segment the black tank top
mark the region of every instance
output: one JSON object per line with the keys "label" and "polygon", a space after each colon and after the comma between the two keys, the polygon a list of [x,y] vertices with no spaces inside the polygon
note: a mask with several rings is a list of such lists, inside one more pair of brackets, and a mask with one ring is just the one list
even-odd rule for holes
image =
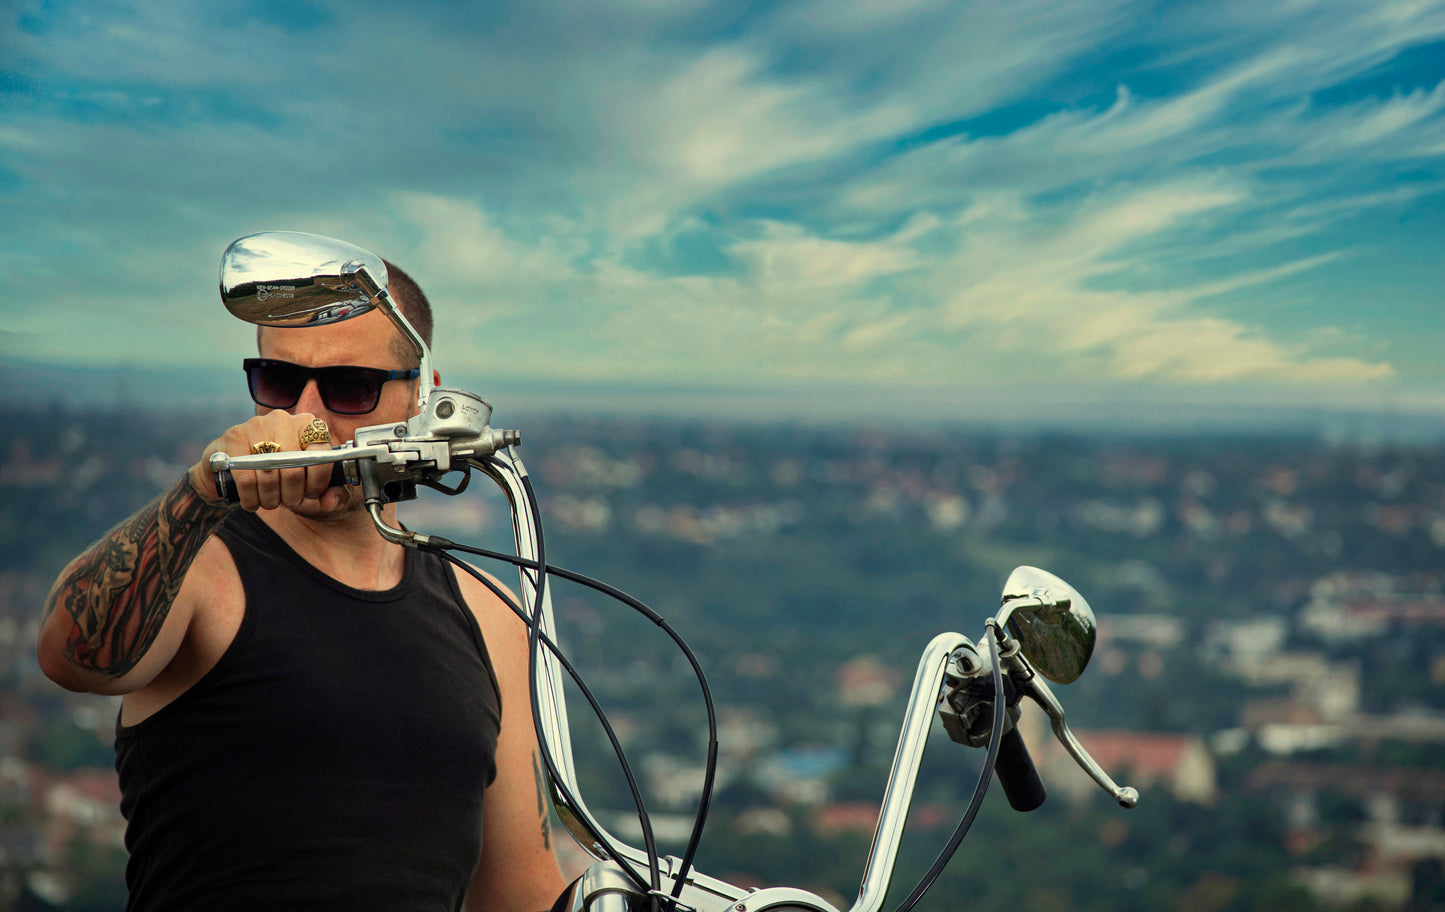
{"label": "black tank top", "polygon": [[458,910],[481,850],[483,789],[495,778],[495,751],[500,719],[500,698],[481,632],[458,589],[451,569],[437,556],[408,550],[402,581],[390,591],[352,590],[310,566],[254,514],[237,512],[217,532],[232,554],[245,590],[245,612],[238,633],[215,667],[183,695],[134,727],[117,724],[116,759],[127,826],[129,908],[136,910]]}

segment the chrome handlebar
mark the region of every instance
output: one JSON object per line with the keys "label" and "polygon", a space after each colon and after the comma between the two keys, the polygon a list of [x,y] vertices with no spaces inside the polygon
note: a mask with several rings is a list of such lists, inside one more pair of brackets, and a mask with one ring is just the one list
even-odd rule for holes
{"label": "chrome handlebar", "polygon": [[[972,680],[990,679],[994,660],[988,639],[977,645],[961,633],[950,632],[937,635],[925,648],[917,666],[873,841],[865,864],[859,895],[847,912],[879,912],[888,891],[933,715],[946,700],[949,692]],[[1073,760],[1123,807],[1132,809],[1139,800],[1136,789],[1118,786],[1089,755],[1069,729],[1057,698],[1000,627],[1003,671],[1024,696],[1032,698],[1050,718],[1052,730]],[[814,894],[788,888],[746,891],[692,872],[682,892],[679,907],[700,912],[762,912],[781,907],[818,912],[840,912],[834,906]],[[632,912],[645,899],[612,863],[603,862],[591,867],[574,892],[572,912]],[[661,893],[670,893],[674,882],[665,869]],[[634,850],[626,853],[632,861],[643,857]],[[675,869],[677,859],[667,859]]]}
{"label": "chrome handlebar", "polygon": [[[390,526],[381,513],[385,503],[414,495],[414,484],[432,482],[451,471],[474,466],[498,484],[510,504],[517,555],[535,567],[539,554],[539,532],[526,492],[527,471],[512,447],[520,442],[519,432],[490,428],[491,405],[473,394],[451,388],[435,388],[421,412],[407,422],[359,429],[353,441],[333,449],[234,456],[213,454],[209,466],[215,472],[274,469],[343,463],[348,483],[361,485],[373,523],[384,538],[412,548],[433,545],[433,537]],[[949,632],[934,637],[920,657],[858,897],[847,912],[879,912],[888,890],[934,712],[950,713],[950,697],[967,682],[989,677],[995,659],[988,639],[978,646],[961,634]],[[646,865],[649,857],[608,832],[583,802],[577,784],[560,662],[544,649],[533,684],[539,706],[538,735],[550,750],[560,782],[552,782],[552,800],[560,819],[577,842],[597,859],[620,857],[635,865]],[[1021,695],[1031,698],[1048,715],[1054,735],[1080,767],[1124,808],[1132,808],[1139,798],[1136,789],[1118,786],[1086,752],[1067,726],[1061,704],[1000,625],[1002,671]],[[764,912],[771,907],[786,906],[817,912],[839,912],[817,895],[784,887],[751,892],[689,870],[677,901],[679,907],[700,912]],[[574,892],[573,912],[594,908],[625,912],[646,898],[614,862],[604,860],[592,867]],[[519,566],[519,604],[527,611],[539,603],[541,632],[555,641],[556,626],[548,587],[538,603],[536,571]],[[662,859],[662,892],[671,901],[679,860]],[[956,719],[949,735],[960,741]]]}

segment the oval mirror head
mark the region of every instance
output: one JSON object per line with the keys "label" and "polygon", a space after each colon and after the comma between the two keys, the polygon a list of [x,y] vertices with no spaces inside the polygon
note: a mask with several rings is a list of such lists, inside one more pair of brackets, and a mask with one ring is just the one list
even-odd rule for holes
{"label": "oval mirror head", "polygon": [[381,258],[363,248],[335,239],[301,232],[275,231],[251,235],[234,241],[221,257],[220,292],[224,304],[233,315],[253,324],[280,327],[321,326],[350,319],[376,308],[376,302],[359,274],[363,269],[377,288],[387,288],[387,271]]}
{"label": "oval mirror head", "polygon": [[1090,660],[1096,641],[1097,622],[1091,608],[1079,593],[1059,577],[1035,567],[1020,566],[1011,573],[1004,587],[999,618],[1019,641],[1022,653],[1037,670],[1051,681],[1062,684],[1069,684],[1080,676]]}

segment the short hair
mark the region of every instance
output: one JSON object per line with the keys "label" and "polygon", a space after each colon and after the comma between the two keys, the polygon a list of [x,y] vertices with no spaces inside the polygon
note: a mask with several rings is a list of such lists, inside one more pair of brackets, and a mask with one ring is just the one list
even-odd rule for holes
{"label": "short hair", "polygon": [[[433,335],[433,318],[430,304],[424,292],[408,273],[389,261],[383,260],[388,276],[389,293],[403,315],[430,349]],[[408,339],[398,335],[393,342],[393,351],[401,364],[411,366],[420,363],[414,347]]]}

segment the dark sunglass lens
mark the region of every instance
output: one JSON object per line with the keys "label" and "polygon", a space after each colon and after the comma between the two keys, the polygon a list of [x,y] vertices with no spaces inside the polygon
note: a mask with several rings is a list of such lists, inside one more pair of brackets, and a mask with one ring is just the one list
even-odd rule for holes
{"label": "dark sunglass lens", "polygon": [[263,361],[249,368],[248,375],[251,394],[254,401],[261,405],[272,408],[289,408],[297,402],[306,379],[301,370],[287,362]]}
{"label": "dark sunglass lens", "polygon": [[381,386],[381,376],[378,372],[362,368],[339,368],[324,373],[321,378],[321,391],[328,408],[339,414],[363,414],[372,411],[378,403]]}

